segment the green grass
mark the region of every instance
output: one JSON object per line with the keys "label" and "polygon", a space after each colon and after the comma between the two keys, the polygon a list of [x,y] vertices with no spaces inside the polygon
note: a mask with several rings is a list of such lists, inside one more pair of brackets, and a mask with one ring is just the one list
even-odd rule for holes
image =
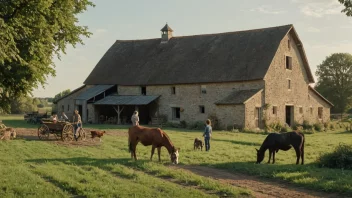
{"label": "green grass", "polygon": [[[130,161],[130,155],[127,149],[127,136],[116,136],[108,135],[103,137],[104,141],[100,146],[63,146],[44,141],[18,139],[11,141],[0,142],[0,197],[124,197],[216,197],[226,195],[233,197],[251,196],[250,191],[224,184],[212,179],[203,177],[184,171],[165,166],[168,162],[165,150],[163,148],[163,163],[148,161],[150,153],[150,147],[138,147],[143,154],[138,162]],[[1,118],[7,126],[14,124],[18,127],[27,127],[21,117],[7,116]],[[108,129],[108,134],[112,134],[117,129]]]}
{"label": "green grass", "polygon": [[[6,169],[0,169],[0,173],[8,177],[0,177],[0,195],[11,195],[28,196],[32,195],[37,196],[43,195],[49,192],[57,192],[54,196],[68,196],[83,195],[89,197],[122,196],[131,196],[152,195],[156,197],[166,196],[171,194],[179,197],[216,196],[224,194],[235,196],[247,195],[249,191],[222,184],[217,181],[167,166],[170,160],[165,148],[162,149],[162,164],[155,162],[158,156],[154,154],[154,162],[149,161],[151,147],[137,146],[137,156],[140,160],[136,162],[131,161],[127,148],[127,136],[116,136],[110,135],[117,131],[127,132],[127,126],[105,125],[87,125],[83,127],[105,129],[107,133],[101,146],[95,147],[64,147],[41,141],[34,141],[18,140],[0,143],[1,168],[4,164],[11,165]],[[319,168],[315,162],[321,153],[331,152],[339,143],[352,144],[352,133],[340,131],[328,132],[322,132],[306,135],[305,156],[305,165],[295,165],[296,157],[293,149],[286,152],[280,150],[276,155],[276,164],[255,164],[256,156],[255,148],[259,148],[266,135],[262,134],[237,133],[214,131],[211,143],[211,152],[193,151],[193,141],[195,137],[201,138],[202,131],[195,131],[179,129],[164,129],[169,135],[175,146],[181,148],[180,157],[180,163],[184,165],[198,165],[214,167],[232,172],[238,172],[286,182],[299,186],[318,191],[335,192],[343,194],[352,194],[352,171],[339,169]],[[1,118],[6,125],[13,125],[18,127],[27,125],[13,117]],[[20,177],[26,185],[14,187],[14,181]],[[29,189],[42,185],[47,185],[34,192]],[[264,161],[268,161],[268,152]],[[99,186],[91,190],[91,186]],[[121,187],[115,188],[114,184]]]}

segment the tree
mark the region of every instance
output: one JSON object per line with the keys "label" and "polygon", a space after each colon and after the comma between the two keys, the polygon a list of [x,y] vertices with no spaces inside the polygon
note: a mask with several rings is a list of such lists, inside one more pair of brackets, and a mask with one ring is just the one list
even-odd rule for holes
{"label": "tree", "polygon": [[346,13],[347,16],[352,16],[352,0],[339,0],[340,3],[343,4],[345,8],[341,11],[345,13]]}
{"label": "tree", "polygon": [[68,90],[65,90],[55,95],[53,101],[56,101],[61,98],[71,93],[70,89],[66,89]]}
{"label": "tree", "polygon": [[318,76],[318,80],[316,88],[319,92],[334,104],[332,111],[336,113],[344,113],[351,104],[352,94],[352,55],[347,53],[334,53],[326,58],[317,68],[316,75]]}
{"label": "tree", "polygon": [[83,44],[82,37],[89,37],[91,34],[87,27],[77,25],[78,20],[77,15],[87,10],[87,6],[95,6],[88,0],[38,0],[34,1],[24,0],[0,0],[0,84],[0,110],[9,111],[11,99],[27,95],[40,85],[44,86],[44,84],[48,76],[55,76],[55,67],[53,63],[53,57],[56,56],[60,59],[60,54],[65,52],[67,45],[72,45],[74,48],[76,44]]}
{"label": "tree", "polygon": [[20,97],[15,100],[11,101],[11,113],[14,114],[21,114],[26,112],[30,112],[37,111],[37,107],[36,100],[31,98],[27,96],[23,96],[25,97]]}

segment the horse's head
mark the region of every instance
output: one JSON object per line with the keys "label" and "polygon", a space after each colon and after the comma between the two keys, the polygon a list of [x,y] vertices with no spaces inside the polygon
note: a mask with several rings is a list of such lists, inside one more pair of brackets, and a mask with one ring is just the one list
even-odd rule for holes
{"label": "horse's head", "polygon": [[263,161],[264,157],[264,152],[260,152],[260,150],[256,149],[257,153],[257,162],[255,163],[259,164]]}
{"label": "horse's head", "polygon": [[173,147],[170,157],[171,157],[171,162],[174,164],[178,164],[178,161],[180,148],[176,149],[177,148]]}

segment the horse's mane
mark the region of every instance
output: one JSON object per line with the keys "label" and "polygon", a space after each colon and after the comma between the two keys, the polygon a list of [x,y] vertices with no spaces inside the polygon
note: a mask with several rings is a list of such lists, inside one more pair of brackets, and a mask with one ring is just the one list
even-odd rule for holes
{"label": "horse's mane", "polygon": [[171,140],[167,134],[163,131],[160,129],[162,132],[164,136],[165,136],[172,146],[173,146],[173,144]]}

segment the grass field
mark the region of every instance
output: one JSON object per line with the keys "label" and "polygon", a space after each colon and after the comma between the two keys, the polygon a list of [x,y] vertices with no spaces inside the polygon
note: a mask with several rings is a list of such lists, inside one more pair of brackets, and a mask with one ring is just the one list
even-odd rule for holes
{"label": "grass field", "polygon": [[[162,164],[158,163],[156,154],[153,162],[149,161],[151,147],[137,146],[137,152],[138,162],[131,161],[127,146],[127,127],[100,125],[86,125],[84,127],[106,129],[107,133],[102,144],[95,146],[64,146],[45,141],[18,139],[14,141],[0,142],[0,166],[5,168],[0,168],[0,197],[42,197],[49,194],[55,197],[69,197],[81,195],[85,197],[185,197],[214,197],[227,195],[232,197],[241,196],[250,196],[250,191],[238,188],[179,169],[175,169],[170,164],[166,149],[162,148]],[[256,158],[255,153],[255,148],[259,148],[266,135],[261,134],[237,133],[214,131],[211,143],[211,152],[193,151],[193,141],[195,137],[201,138],[202,132],[173,129],[165,129],[176,147],[180,147],[180,165],[194,165],[209,166],[230,171],[255,175],[280,181],[286,181],[295,185],[318,191],[336,192],[344,194],[352,194],[352,171],[335,169],[318,168],[315,163],[316,158],[322,153],[331,151],[340,143],[352,144],[352,134],[340,131],[318,133],[306,136],[305,157],[306,166],[295,165],[295,154],[294,149],[286,152],[279,151],[276,156],[276,165],[263,164],[259,165],[254,164]],[[21,117],[8,117],[0,117],[6,125],[17,127],[37,128],[20,121]],[[267,161],[267,156],[263,161]]]}

